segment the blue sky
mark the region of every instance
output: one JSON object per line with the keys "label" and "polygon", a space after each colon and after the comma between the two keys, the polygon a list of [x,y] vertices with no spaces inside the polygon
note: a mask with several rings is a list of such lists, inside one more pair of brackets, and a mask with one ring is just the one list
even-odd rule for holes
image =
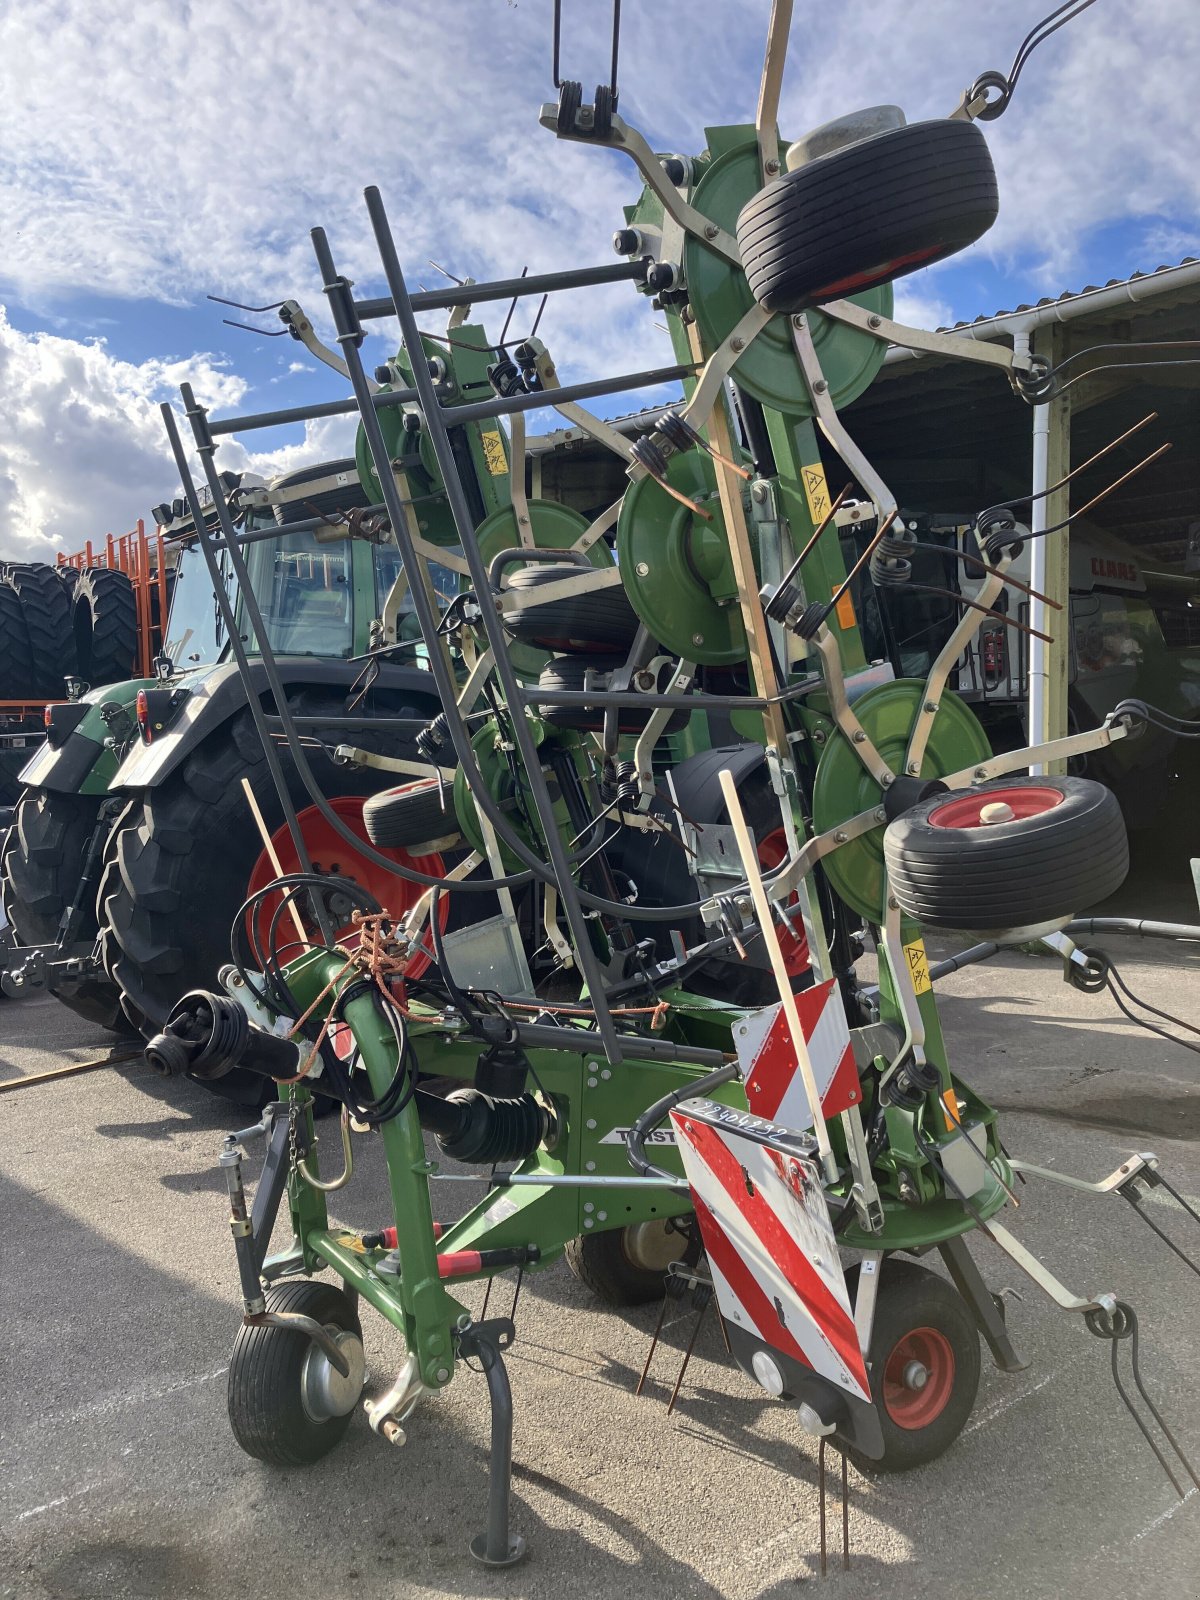
{"label": "blue sky", "polygon": [[[610,261],[610,236],[639,187],[633,165],[617,154],[557,143],[536,121],[550,87],[550,0],[205,0],[12,0],[0,16],[0,555],[44,555],[129,526],[175,486],[156,407],[186,377],[214,408],[253,410],[339,396],[345,387],[288,339],[260,340],[225,327],[207,292],[262,303],[293,295],[317,318],[324,314],[307,229],[321,222],[360,293],[382,292],[360,193],[369,182],[383,189],[410,281],[439,281],[427,258],[478,278]],[[1031,57],[1010,111],[986,129],[1002,186],[999,223],[973,250],[898,285],[900,312],[929,326],[1200,253],[1200,169],[1189,85],[1200,71],[1200,7],[1192,0],[1101,0]],[[946,114],[980,70],[1007,67],[1019,41],[1050,0],[844,0],[837,8],[798,0],[780,120],[785,139],[858,105],[894,100],[911,120]],[[693,0],[669,13],[647,0],[624,0],[620,110],[659,150],[700,150],[705,125],[752,120],[769,0]],[[623,285],[556,299],[540,328],[567,382],[656,364],[668,355],[647,303]],[[352,431],[335,422],[224,445],[220,464],[273,471],[347,450]],[[564,0],[564,70],[590,85],[606,73],[608,6],[599,0]],[[388,353],[392,339],[378,336],[368,364]]]}

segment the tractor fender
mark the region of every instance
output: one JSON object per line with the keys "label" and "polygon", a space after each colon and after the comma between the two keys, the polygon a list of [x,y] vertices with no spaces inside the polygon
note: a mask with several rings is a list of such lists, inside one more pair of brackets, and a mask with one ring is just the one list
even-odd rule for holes
{"label": "tractor fender", "polygon": [[[187,695],[168,727],[148,744],[139,739],[131,748],[111,781],[110,789],[117,792],[153,788],[175,771],[191,751],[246,707],[249,702],[248,690],[235,662],[212,667],[186,685]],[[362,662],[307,658],[278,658],[276,667],[287,690],[310,686],[345,693],[362,674]],[[371,690],[401,696],[419,714],[437,715],[440,705],[431,673],[421,669],[383,664]],[[249,676],[257,696],[271,700],[266,674],[260,662],[251,661]],[[354,735],[347,735],[346,743],[358,742]]]}
{"label": "tractor fender", "polygon": [[90,690],[82,699],[86,709],[82,718],[55,749],[46,738],[20,772],[20,781],[26,788],[38,788],[58,792],[100,795],[106,794],[118,767],[117,755],[105,742],[111,733],[101,711],[102,706],[115,703],[125,707],[132,716],[138,690],[155,686],[155,680],[131,680]]}

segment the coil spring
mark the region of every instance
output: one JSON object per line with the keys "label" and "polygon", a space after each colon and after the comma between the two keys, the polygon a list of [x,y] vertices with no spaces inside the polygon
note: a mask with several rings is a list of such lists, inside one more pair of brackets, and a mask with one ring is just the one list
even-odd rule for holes
{"label": "coil spring", "polygon": [[974,529],[979,546],[988,560],[995,564],[1005,553],[1019,554],[1021,549],[1020,527],[1011,508],[997,505],[981,512],[975,521]]}
{"label": "coil spring", "polygon": [[927,1095],[940,1087],[940,1077],[937,1069],[930,1061],[918,1062],[915,1058],[911,1058],[898,1069],[893,1077],[883,1088],[882,1096],[888,1103],[903,1109],[914,1111],[920,1107]]}
{"label": "coil spring", "polygon": [[619,805],[635,802],[639,795],[638,775],[636,763],[631,760],[623,760],[615,763],[613,771],[613,790],[614,802]]}
{"label": "coil spring", "polygon": [[877,587],[901,587],[910,580],[912,573],[911,548],[912,536],[897,523],[894,531],[885,534],[871,555],[869,566],[872,580]]}
{"label": "coil spring", "polygon": [[675,451],[682,453],[703,442],[699,434],[683,416],[669,409],[662,413],[657,422],[656,431]]}
{"label": "coil spring", "polygon": [[556,123],[558,133],[570,136],[576,132],[575,120],[582,103],[582,84],[576,81],[567,80],[561,83]]}
{"label": "coil spring", "polygon": [[809,603],[797,618],[788,623],[790,630],[805,641],[814,639],[827,618],[830,608],[827,603],[814,601]]}
{"label": "coil spring", "polygon": [[653,478],[661,479],[665,476],[667,467],[667,456],[651,436],[645,435],[635,441],[631,449],[631,456],[650,473]]}
{"label": "coil spring", "polygon": [[445,747],[449,739],[449,732],[445,712],[438,714],[429,724],[416,735],[415,744],[418,751],[427,761],[436,765],[438,756]]}
{"label": "coil spring", "polygon": [[514,361],[505,355],[501,360],[487,367],[487,377],[496,393],[503,398],[509,398],[515,395],[526,392],[526,387],[521,373]]}

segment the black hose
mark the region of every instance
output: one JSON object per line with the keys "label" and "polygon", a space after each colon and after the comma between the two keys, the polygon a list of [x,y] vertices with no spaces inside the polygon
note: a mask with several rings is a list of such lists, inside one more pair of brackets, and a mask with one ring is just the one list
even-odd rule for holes
{"label": "black hose", "polygon": [[736,1063],[729,1063],[668,1093],[642,1112],[627,1131],[625,1141],[629,1162],[640,1175],[659,1179],[675,1187],[678,1183],[678,1176],[656,1166],[645,1157],[644,1148],[645,1139],[655,1126],[665,1118],[673,1108],[685,1100],[698,1095],[704,1095],[737,1077],[739,1070]]}

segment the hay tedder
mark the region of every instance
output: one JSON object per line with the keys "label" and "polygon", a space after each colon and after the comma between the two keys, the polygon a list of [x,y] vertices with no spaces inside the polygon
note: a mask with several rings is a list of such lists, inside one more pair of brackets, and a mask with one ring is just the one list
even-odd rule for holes
{"label": "hay tedder", "polygon": [[[557,137],[626,153],[644,184],[616,231],[617,264],[410,294],[380,192],[365,192],[388,295],[356,299],[321,228],[311,236],[340,349],[324,349],[293,302],[284,310],[299,338],[350,381],[352,398],[320,407],[360,416],[358,468],[371,505],[348,518],[347,537],[393,537],[402,563],[363,670],[416,648],[442,703],[407,762],[361,749],[349,719],[335,758],[391,782],[364,807],[371,862],[397,878],[394,905],[308,859],[254,891],[239,912],[221,991],[185,994],[147,1053],[159,1069],[210,1082],[238,1066],[277,1080],[281,1098],[222,1150],[245,1313],[229,1369],[229,1416],[244,1449],[281,1466],[315,1461],[341,1439],[365,1388],[360,1300],[401,1331],[409,1354],[393,1383],[365,1403],[372,1430],[400,1444],[414,1409],[477,1357],[493,1406],[488,1523],[471,1548],[489,1566],[519,1560],[524,1542],[509,1530],[511,1318],[475,1320],[455,1292],[460,1282],[567,1261],[602,1297],[621,1305],[686,1293],[716,1304],[730,1354],[763,1391],[795,1406],[800,1425],[869,1472],[917,1467],[950,1447],[972,1411],[983,1340],[1002,1371],[1023,1366],[966,1242],[979,1229],[1057,1305],[1114,1346],[1137,1328],[1113,1286],[1064,1282],[1002,1222],[1026,1166],[1003,1146],[995,1113],[947,1059],[922,929],[978,933],[986,946],[1045,940],[1084,990],[1106,983],[1104,959],[1071,941],[1070,921],[1118,887],[1128,867],[1124,823],[1107,789],[1044,769],[1123,738],[1153,711],[1125,705],[1097,730],[998,758],[947,678],[1001,594],[1029,528],[1014,506],[988,508],[974,523],[977,597],[923,681],[863,657],[853,587],[911,582],[913,534],[840,418],[896,343],[988,364],[1031,404],[1052,392],[1054,377],[1034,355],[896,324],[890,280],[972,243],[996,217],[996,181],[979,121],[1007,102],[1006,80],[989,73],[948,119],[908,125],[896,107],[872,107],[784,145],[775,126],[791,5],[774,6],[755,123],[706,129],[698,155],[659,154],[618,114],[615,71],[590,102],[563,80],[540,120]],[[621,279],[656,304],[670,329],[675,365],[567,384],[538,335],[493,341],[466,308]],[[303,417],[290,411],[212,420],[185,386],[183,404],[217,519],[208,530],[175,412],[163,417],[235,652],[242,647],[216,556],[231,562],[269,693],[249,703],[274,768],[281,741],[334,836],[347,826],[322,793],[274,663],[215,456],[219,436]],[[628,479],[615,505],[543,493],[548,474],[527,472],[526,414],[551,409],[613,451]],[[332,1227],[325,1196],[350,1182],[359,1137],[382,1142],[395,1214]],[[633,428],[600,419],[584,401],[679,382],[684,397]],[[322,1176],[315,1160],[314,1096],[340,1102],[344,1171]],[[487,1194],[451,1225],[435,1224],[431,1185],[487,1177]],[[1163,1178],[1147,1153],[1086,1188],[1131,1199]],[[396,357],[368,375],[360,350],[368,321],[395,316],[402,340]],[[839,534],[861,522],[874,529],[856,569],[846,572]],[[260,1137],[267,1151],[252,1203],[243,1188],[244,1148]],[[854,481],[830,495],[817,436]],[[286,1196],[294,1241],[270,1255],[271,1230]],[[445,334],[420,331],[418,313],[450,310]],[[877,985],[858,977],[868,938],[878,957]],[[401,599],[421,638],[400,637]],[[949,1277],[915,1262],[936,1249]]]}

